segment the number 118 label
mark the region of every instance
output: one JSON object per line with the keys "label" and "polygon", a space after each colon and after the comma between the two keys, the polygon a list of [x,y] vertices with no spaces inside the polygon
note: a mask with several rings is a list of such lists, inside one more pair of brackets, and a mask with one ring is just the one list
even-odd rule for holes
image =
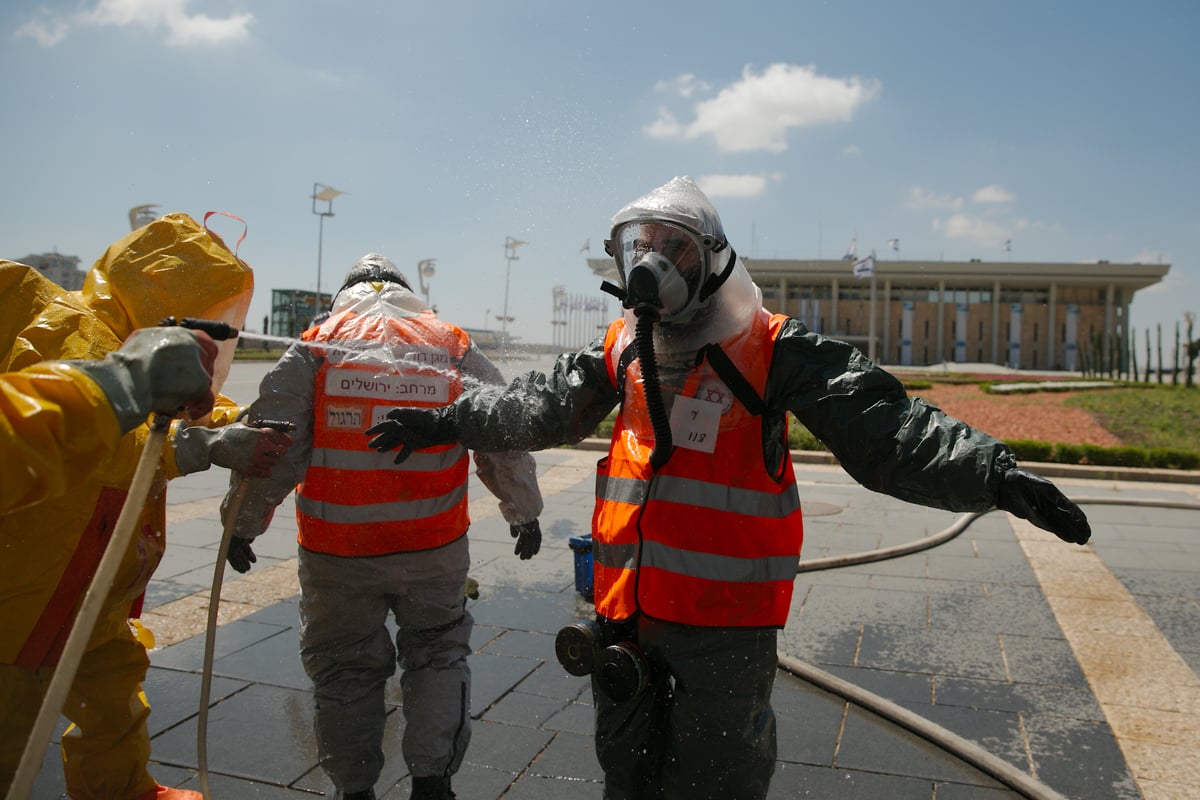
{"label": "number 118 label", "polygon": [[705,401],[690,397],[677,397],[672,408],[670,420],[673,442],[677,446],[708,453],[714,453],[722,408],[720,404]]}

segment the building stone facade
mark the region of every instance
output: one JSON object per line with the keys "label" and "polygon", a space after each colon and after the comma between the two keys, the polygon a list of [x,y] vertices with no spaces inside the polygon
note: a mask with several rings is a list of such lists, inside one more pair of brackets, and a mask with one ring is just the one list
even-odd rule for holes
{"label": "building stone facade", "polygon": [[[874,278],[854,278],[853,262],[845,260],[743,259],[769,310],[798,318],[811,330],[851,342],[883,364],[920,366],[959,363],[989,363],[1024,369],[1078,371],[1088,358],[1123,367],[1128,356],[1130,306],[1136,292],[1160,282],[1169,270],[1169,264],[1004,262],[959,262],[876,259]],[[612,281],[616,276],[612,259],[587,259],[593,272]]]}

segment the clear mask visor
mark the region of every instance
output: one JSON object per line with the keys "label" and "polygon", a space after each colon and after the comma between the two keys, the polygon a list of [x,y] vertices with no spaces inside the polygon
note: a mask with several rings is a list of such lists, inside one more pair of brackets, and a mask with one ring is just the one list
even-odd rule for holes
{"label": "clear mask visor", "polygon": [[662,258],[654,260],[661,265],[663,259],[669,262],[679,277],[687,285],[687,298],[694,298],[705,276],[709,248],[705,248],[700,235],[680,225],[663,221],[641,222],[624,223],[617,231],[612,244],[622,283],[627,289],[629,271],[649,254],[654,253]]}

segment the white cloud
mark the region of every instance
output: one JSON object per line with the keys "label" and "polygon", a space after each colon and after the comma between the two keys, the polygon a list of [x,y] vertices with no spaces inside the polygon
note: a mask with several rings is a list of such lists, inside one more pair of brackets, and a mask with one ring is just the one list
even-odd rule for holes
{"label": "white cloud", "polygon": [[956,213],[945,219],[934,218],[931,229],[950,239],[961,239],[982,247],[1000,247],[1010,236],[1006,228],[989,220],[963,213]]}
{"label": "white cloud", "polygon": [[699,79],[694,74],[686,73],[668,81],[660,81],[655,84],[656,91],[673,93],[685,98],[689,98],[697,94],[707,92],[710,88],[709,84]]}
{"label": "white cloud", "polygon": [[694,104],[695,120],[689,124],[664,125],[662,111],[657,121],[646,127],[647,134],[656,138],[691,139],[712,135],[721,150],[732,152],[760,151],[781,152],[787,149],[786,135],[789,129],[849,121],[859,107],[878,96],[880,89],[879,81],[855,76],[843,79],[818,75],[814,66],[771,64],[759,74],[747,65],[740,80],[721,90],[715,97]]}
{"label": "white cloud", "polygon": [[964,203],[963,198],[950,195],[939,195],[927,191],[920,186],[915,186],[910,190],[906,206],[911,209],[920,211],[924,210],[957,211],[963,207]]}
{"label": "white cloud", "polygon": [[667,108],[660,108],[658,118],[644,129],[653,138],[674,139],[683,137],[683,126],[673,114]]}
{"label": "white cloud", "polygon": [[698,178],[697,182],[700,187],[710,198],[731,197],[751,197],[760,195],[764,192],[769,182],[779,180],[781,176],[777,173],[757,175],[750,174],[736,175],[709,175]]}
{"label": "white cloud", "polygon": [[975,191],[971,197],[973,203],[980,204],[997,204],[1010,203],[1015,200],[1015,195],[995,183],[981,188]]}
{"label": "white cloud", "polygon": [[188,14],[186,8],[190,0],[99,0],[93,7],[70,14],[60,14],[40,8],[38,17],[27,22],[15,31],[15,36],[35,39],[42,47],[52,47],[64,40],[73,29],[84,27],[126,27],[138,25],[151,30],[166,30],[166,44],[182,46],[219,44],[243,41],[248,38],[250,25],[255,18],[249,13],[234,13],[225,18],[214,18],[204,14]]}
{"label": "white cloud", "polygon": [[861,148],[857,145],[848,145],[841,150],[842,154],[848,156],[861,156]]}
{"label": "white cloud", "polygon": [[43,47],[53,47],[64,39],[67,35],[70,27],[66,20],[41,9],[38,18],[29,20],[14,31],[14,36],[18,38],[31,38]]}

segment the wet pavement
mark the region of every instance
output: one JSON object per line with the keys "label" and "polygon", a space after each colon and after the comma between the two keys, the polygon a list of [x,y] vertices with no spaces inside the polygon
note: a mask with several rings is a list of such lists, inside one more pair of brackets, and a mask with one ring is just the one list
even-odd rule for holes
{"label": "wet pavement", "polygon": [[[1094,543],[1079,549],[1000,513],[985,514],[944,545],[898,558],[798,575],[790,620],[780,637],[780,651],[868,690],[969,740],[1068,798],[1200,798],[1200,625],[1200,539],[1196,510],[1088,504]],[[542,553],[522,563],[492,497],[472,478],[471,572],[482,594],[468,605],[476,620],[471,655],[473,739],[453,786],[459,798],[601,798],[603,781],[593,750],[591,697],[586,680],[567,675],[553,657],[556,630],[593,610],[576,592],[570,537],[589,533],[594,464],[600,453],[585,449],[560,449],[536,454],[545,503]],[[222,598],[207,742],[213,798],[315,798],[328,786],[315,755],[311,688],[298,660],[294,513],[290,497],[255,546],[259,561],[246,577],[227,570]],[[772,700],[778,717],[779,751],[770,797],[996,800],[1022,795],[931,742],[815,686],[780,671]],[[218,509],[228,474],[217,469],[171,482],[167,554],[147,593],[145,621],[158,640],[144,689],[151,702],[152,771],[161,783],[198,789],[196,739],[205,614],[220,532]],[[845,555],[913,541],[948,528],[960,515],[917,507],[863,489],[835,466],[798,464],[797,476],[806,513],[805,559]],[[1055,478],[1071,497],[1199,503],[1198,484]],[[392,679],[379,797],[408,798],[410,782],[398,748],[403,726],[398,680]],[[63,796],[56,734],[32,797]]]}

